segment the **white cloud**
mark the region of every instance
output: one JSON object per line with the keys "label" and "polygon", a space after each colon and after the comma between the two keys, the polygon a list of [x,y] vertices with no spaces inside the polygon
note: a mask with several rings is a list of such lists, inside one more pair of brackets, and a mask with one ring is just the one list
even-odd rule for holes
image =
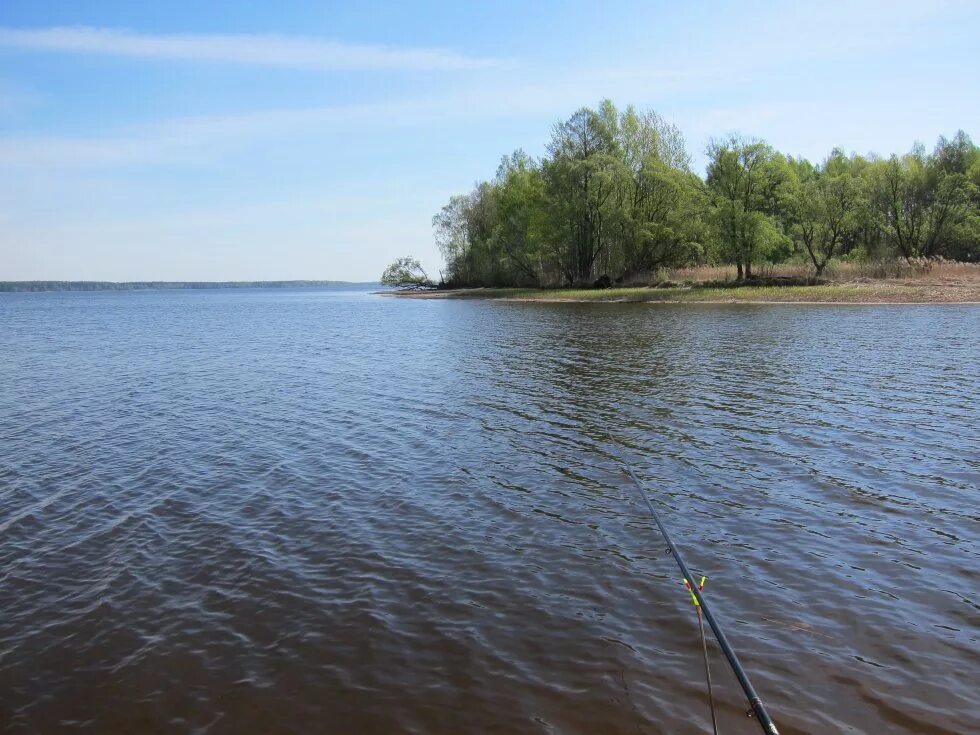
{"label": "white cloud", "polygon": [[[654,94],[668,92],[694,81],[694,74],[650,68],[636,68],[626,75],[620,70],[599,70],[517,81],[503,76],[484,86],[467,84],[426,97],[393,99],[361,104],[255,110],[241,113],[175,118],[122,128],[88,136],[0,136],[0,165],[27,168],[106,168],[135,165],[195,165],[207,163],[261,139],[276,140],[310,129],[324,134],[338,130],[389,129],[416,126],[457,124],[467,120],[521,119],[530,116],[565,117],[584,104],[594,104],[607,95],[622,105],[632,101],[644,107],[648,100],[631,98],[628,93],[639,78],[645,80]],[[547,126],[541,126],[541,137],[548,137]],[[534,139],[524,144],[532,147]]]}
{"label": "white cloud", "polygon": [[451,114],[479,114],[465,107],[439,100],[427,102],[397,101],[370,104],[260,110],[236,114],[174,118],[155,123],[131,126],[98,136],[0,136],[0,165],[24,168],[109,168],[122,166],[195,165],[210,163],[257,140],[280,138],[313,128],[324,134],[340,128],[361,130],[373,126],[392,127],[448,118]]}
{"label": "white cloud", "polygon": [[0,137],[0,164],[13,167],[102,167],[167,164],[196,164],[210,161],[250,140],[264,136],[275,136],[313,125],[324,126],[333,123],[349,123],[366,122],[376,115],[390,113],[400,108],[390,105],[351,105],[343,106],[253,111],[239,114],[175,118],[155,123],[133,126],[108,135],[76,137],[56,136]]}
{"label": "white cloud", "polygon": [[466,56],[444,49],[358,44],[270,34],[141,34],[123,30],[88,27],[53,27],[38,29],[0,28],[0,47],[33,51],[81,53],[135,57],[155,59],[193,60],[320,70],[401,70],[418,71],[479,69],[499,65],[499,60]]}

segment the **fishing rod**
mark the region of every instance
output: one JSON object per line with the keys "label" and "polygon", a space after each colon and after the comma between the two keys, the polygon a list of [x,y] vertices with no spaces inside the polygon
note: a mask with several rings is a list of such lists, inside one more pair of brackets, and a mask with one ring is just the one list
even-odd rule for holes
{"label": "fishing rod", "polygon": [[745,672],[728,640],[703,596],[702,592],[688,568],[646,492],[645,488],[626,459],[622,457],[626,472],[636,485],[652,516],[667,543],[671,554],[679,567],[692,594],[715,636],[739,683],[763,732],[773,735],[779,735],[777,728]]}

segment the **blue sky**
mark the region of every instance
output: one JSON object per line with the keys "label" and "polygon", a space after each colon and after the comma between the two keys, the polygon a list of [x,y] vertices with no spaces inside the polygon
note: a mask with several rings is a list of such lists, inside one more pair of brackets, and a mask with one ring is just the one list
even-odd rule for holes
{"label": "blue sky", "polygon": [[450,196],[493,174],[501,156],[519,147],[540,155],[554,122],[603,97],[655,110],[681,127],[699,171],[708,138],[735,131],[764,138],[784,152],[820,159],[835,145],[849,151],[898,153],[961,128],[980,138],[980,3],[963,1],[772,3],[580,2],[406,3],[246,2],[2,1],[0,15],[0,280],[45,279],[136,280],[312,279],[374,280],[395,256],[412,253],[436,272],[440,262],[431,234],[430,218]]}

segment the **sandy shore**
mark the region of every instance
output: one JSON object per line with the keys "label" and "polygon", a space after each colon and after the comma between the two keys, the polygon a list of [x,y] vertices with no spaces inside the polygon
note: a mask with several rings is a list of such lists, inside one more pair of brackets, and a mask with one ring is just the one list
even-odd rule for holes
{"label": "sandy shore", "polygon": [[742,286],[727,288],[697,286],[613,288],[609,289],[547,289],[481,288],[446,290],[381,292],[387,296],[420,299],[486,299],[529,302],[674,303],[729,303],[854,304],[922,304],[937,303],[980,304],[980,279],[942,279],[933,281],[869,280],[825,284],[814,286]]}

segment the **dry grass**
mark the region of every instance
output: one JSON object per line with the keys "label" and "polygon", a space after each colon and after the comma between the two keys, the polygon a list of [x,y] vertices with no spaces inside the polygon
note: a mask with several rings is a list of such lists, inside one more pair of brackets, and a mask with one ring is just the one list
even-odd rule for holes
{"label": "dry grass", "polygon": [[980,281],[968,283],[957,282],[943,285],[880,280],[807,286],[742,286],[730,288],[694,287],[651,288],[645,287],[601,289],[521,289],[515,288],[471,289],[419,292],[398,292],[390,295],[424,299],[483,299],[537,302],[691,302],[714,303],[841,303],[864,304],[955,303],[980,303]]}
{"label": "dry grass", "polygon": [[660,287],[636,287],[601,289],[553,289],[485,288],[419,292],[397,292],[389,294],[409,298],[436,299],[494,299],[512,301],[553,302],[668,302],[737,303],[841,303],[864,304],[963,303],[980,304],[980,279],[948,279],[941,282],[890,279],[850,281],[807,286],[736,286],[725,288],[698,286]]}
{"label": "dry grass", "polygon": [[[678,269],[663,273],[647,282],[660,282],[659,286],[635,285],[605,289],[567,289],[483,288],[401,293],[397,295],[413,298],[476,298],[518,301],[583,302],[653,302],[780,303],[790,302],[829,303],[980,303],[980,265],[942,260],[924,261],[901,261],[866,263],[838,263],[828,267],[825,273],[826,282],[810,285],[761,284],[745,285],[734,283],[735,271],[734,267],[718,266]],[[782,265],[760,271],[758,275],[765,278],[812,278],[812,270],[803,265]]]}
{"label": "dry grass", "polygon": [[[903,259],[862,262],[831,262],[824,271],[823,278],[833,282],[843,282],[892,279],[910,282],[980,281],[980,264],[936,259],[932,260],[920,259],[907,262]],[[735,266],[718,266],[706,266],[674,269],[664,272],[659,279],[655,277],[649,281],[664,280],[693,284],[714,281],[736,280]],[[773,266],[764,266],[756,268],[756,275],[763,277],[782,277],[801,278],[812,277],[816,271],[812,266],[800,263],[790,263]]]}

